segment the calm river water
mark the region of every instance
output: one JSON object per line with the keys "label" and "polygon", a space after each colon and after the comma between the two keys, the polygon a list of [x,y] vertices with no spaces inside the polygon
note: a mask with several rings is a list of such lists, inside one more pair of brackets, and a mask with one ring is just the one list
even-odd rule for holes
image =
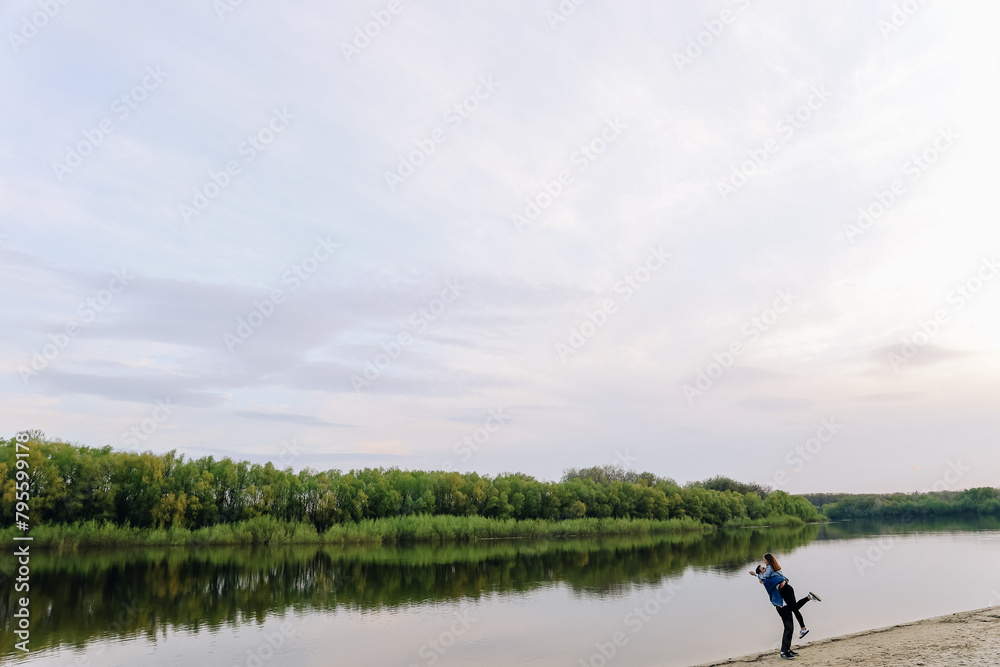
{"label": "calm river water", "polygon": [[[14,650],[12,579],[0,581],[0,663],[45,666],[161,665],[210,666],[346,665],[354,667],[493,666],[683,666],[777,647],[782,624],[760,585],[746,573],[764,551],[774,551],[800,596],[813,590],[823,598],[802,608],[812,640],[996,604],[1000,601],[1000,522],[985,519],[887,526],[849,522],[792,529],[750,529],[700,536],[594,540],[481,542],[474,545],[391,548],[160,549],[68,554],[36,552],[31,559],[31,654]],[[8,554],[0,557],[0,571],[9,573],[14,563]]]}

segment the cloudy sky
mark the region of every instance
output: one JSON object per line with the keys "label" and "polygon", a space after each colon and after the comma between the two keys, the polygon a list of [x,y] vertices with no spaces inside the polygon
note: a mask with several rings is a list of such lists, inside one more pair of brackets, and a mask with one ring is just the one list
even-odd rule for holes
{"label": "cloudy sky", "polygon": [[1000,7],[990,2],[688,2],[300,2],[287,5],[251,0],[71,3],[12,0],[1,8],[3,101],[0,128],[0,254],[2,302],[0,436],[26,429],[92,446],[233,457],[326,469],[383,466],[527,473],[553,480],[568,466],[619,464],[687,481],[724,473],[797,492],[908,490],[1000,484],[997,395],[1000,366],[1000,231],[996,215],[1000,54],[994,34]]}

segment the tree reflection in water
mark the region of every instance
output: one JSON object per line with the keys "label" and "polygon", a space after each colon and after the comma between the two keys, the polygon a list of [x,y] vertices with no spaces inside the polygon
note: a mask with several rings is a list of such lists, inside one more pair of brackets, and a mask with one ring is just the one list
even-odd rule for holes
{"label": "tree reflection in water", "polygon": [[[472,544],[396,547],[347,547],[213,548],[207,549],[163,548],[92,552],[34,552],[31,562],[31,644],[33,651],[63,645],[80,646],[107,637],[127,638],[144,635],[152,639],[169,629],[208,630],[246,623],[261,623],[270,615],[343,610],[365,611],[434,602],[476,599],[491,594],[514,595],[561,583],[582,597],[621,595],[637,587],[655,587],[693,567],[734,573],[766,551],[787,552],[818,538],[819,525],[788,529],[750,529],[695,535],[548,541],[483,541]],[[0,655],[14,653],[14,579],[5,576],[0,584],[2,640]],[[11,573],[14,564],[10,555],[0,558],[1,571]]]}

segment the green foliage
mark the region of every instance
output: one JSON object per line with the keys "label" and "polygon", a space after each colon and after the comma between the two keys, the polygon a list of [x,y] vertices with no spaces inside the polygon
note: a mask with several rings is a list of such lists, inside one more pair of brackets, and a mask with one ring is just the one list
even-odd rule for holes
{"label": "green foliage", "polygon": [[910,518],[967,515],[1000,515],[1000,489],[982,487],[959,491],[944,491],[924,493],[870,495],[860,494],[836,494],[832,501],[822,505],[822,512],[832,520],[867,518]]}
{"label": "green foliage", "polygon": [[726,491],[732,491],[742,495],[753,494],[757,495],[760,499],[764,499],[772,491],[768,486],[757,483],[743,483],[724,476],[717,476],[696,484],[706,489],[725,492]]}
{"label": "green foliage", "polygon": [[[813,522],[819,516],[806,499],[721,477],[681,487],[672,479],[610,466],[566,470],[561,482],[545,482],[517,472],[484,477],[476,473],[366,468],[349,472],[281,469],[272,466],[210,457],[188,460],[172,451],[165,454],[122,452],[47,440],[38,432],[29,443],[29,484],[32,524],[51,527],[51,544],[188,543],[192,540],[224,544],[283,544],[295,541],[372,541],[464,539],[541,534],[576,530],[574,520],[679,521],[718,525],[735,522],[773,523],[773,518],[786,515]],[[15,441],[0,442],[0,527],[13,524],[15,496]],[[619,526],[601,522],[578,526],[586,532],[596,525],[613,534],[630,534]],[[530,528],[532,522],[568,522],[558,528]],[[55,527],[72,525],[63,534]]]}
{"label": "green foliage", "polygon": [[726,522],[725,528],[758,527],[779,527],[783,528],[798,527],[805,525],[805,521],[797,516],[782,515],[756,519],[742,518],[732,519]]}
{"label": "green foliage", "polygon": [[[601,519],[589,518],[555,521],[540,519],[495,519],[477,516],[432,516],[424,514],[364,520],[333,525],[322,534],[311,524],[285,522],[269,516],[262,516],[243,521],[191,530],[175,525],[169,528],[137,528],[95,521],[35,526],[30,533],[35,547],[71,550],[99,547],[234,546],[325,544],[349,545],[354,544],[385,545],[419,543],[458,543],[495,539],[523,538],[540,539],[573,537],[666,535],[711,532],[711,527],[689,518],[661,520],[637,519]],[[13,536],[23,534],[15,528],[0,529],[0,543],[13,543]]]}

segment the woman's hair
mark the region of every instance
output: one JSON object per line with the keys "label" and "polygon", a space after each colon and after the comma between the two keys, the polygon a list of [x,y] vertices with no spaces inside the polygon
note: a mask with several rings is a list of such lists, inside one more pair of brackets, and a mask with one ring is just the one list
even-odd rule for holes
{"label": "woman's hair", "polygon": [[763,557],[765,561],[769,564],[774,571],[780,571],[781,568],[774,556],[770,553],[765,553]]}

